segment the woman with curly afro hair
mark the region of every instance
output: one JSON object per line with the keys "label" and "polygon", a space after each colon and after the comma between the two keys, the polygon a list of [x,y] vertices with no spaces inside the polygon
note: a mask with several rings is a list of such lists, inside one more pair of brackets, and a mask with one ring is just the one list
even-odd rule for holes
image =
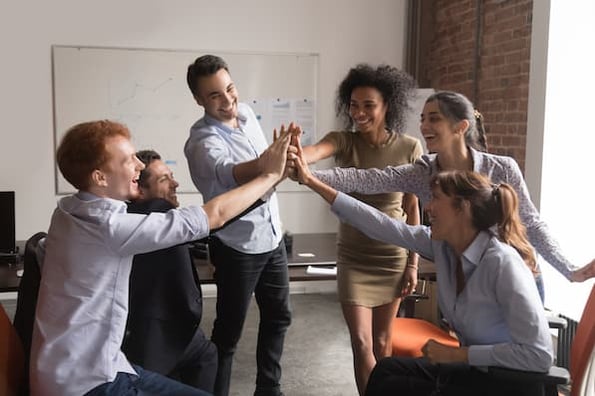
{"label": "woman with curly afro hair", "polygon": [[[372,168],[383,168],[390,165],[396,166],[413,162],[423,153],[419,140],[402,134],[410,99],[415,92],[416,82],[406,73],[388,65],[373,66],[366,64],[360,64],[350,70],[338,88],[336,103],[337,116],[344,120],[344,130],[330,132],[317,143],[303,148],[303,157],[309,164],[333,155],[337,165],[341,167]],[[414,289],[417,281],[417,255],[397,246],[379,242],[370,238],[346,223],[341,223],[338,234],[337,271],[338,293],[344,317],[350,333],[354,362],[355,378],[360,396],[364,393],[369,375],[378,360],[391,354],[391,325],[401,302],[401,297]],[[418,224],[420,219],[417,199],[414,195],[397,192],[383,194],[354,196],[396,219],[406,220],[410,224]]]}

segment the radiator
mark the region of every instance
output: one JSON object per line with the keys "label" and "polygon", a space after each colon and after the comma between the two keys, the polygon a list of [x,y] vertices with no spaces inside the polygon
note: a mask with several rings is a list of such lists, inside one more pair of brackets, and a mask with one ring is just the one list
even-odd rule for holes
{"label": "radiator", "polygon": [[563,329],[558,330],[557,352],[556,363],[557,366],[562,367],[569,369],[570,363],[570,355],[572,342],[577,329],[578,322],[565,316],[560,314],[559,316],[563,318],[567,321],[567,327]]}

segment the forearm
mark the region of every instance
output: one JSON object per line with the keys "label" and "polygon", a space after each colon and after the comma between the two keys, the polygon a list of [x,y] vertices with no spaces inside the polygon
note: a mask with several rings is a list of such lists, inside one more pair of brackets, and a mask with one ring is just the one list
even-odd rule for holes
{"label": "forearm", "polygon": [[[421,217],[418,199],[415,195],[407,193],[403,195],[402,207],[407,216],[406,223],[410,225],[419,225],[421,222]],[[409,251],[408,256],[407,263],[407,267],[417,270],[418,268],[419,255],[413,251]]]}
{"label": "forearm", "polygon": [[310,177],[306,183],[303,183],[315,192],[319,194],[325,201],[332,205],[335,200],[338,193],[335,189],[322,182],[316,177]]}
{"label": "forearm", "polygon": [[222,227],[225,223],[246,209],[275,185],[280,180],[278,176],[271,174],[264,174],[255,177],[250,181],[240,186],[214,198],[204,204],[203,208],[207,215],[210,229]]}
{"label": "forearm", "polygon": [[253,160],[237,164],[233,168],[233,176],[239,186],[252,180],[260,174],[259,160],[258,158]]}

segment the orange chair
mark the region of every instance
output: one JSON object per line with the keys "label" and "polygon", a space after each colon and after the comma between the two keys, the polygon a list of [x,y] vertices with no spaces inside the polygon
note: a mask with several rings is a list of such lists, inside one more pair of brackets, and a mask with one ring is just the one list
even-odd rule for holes
{"label": "orange chair", "polygon": [[411,318],[397,317],[393,319],[392,330],[392,356],[398,356],[419,357],[423,356],[421,349],[429,339],[433,339],[441,343],[449,346],[458,347],[459,343],[457,339],[453,337],[437,326],[423,319]]}
{"label": "orange chair", "polygon": [[20,391],[24,377],[24,354],[21,341],[16,332],[2,305],[0,305],[0,395],[13,396],[18,395]]}
{"label": "orange chair", "polygon": [[428,321],[412,317],[414,313],[416,303],[420,300],[427,300],[428,296],[426,293],[426,280],[420,280],[420,293],[414,293],[404,298],[399,315],[404,314],[405,317],[398,316],[393,319],[392,328],[392,335],[391,339],[393,356],[416,357],[422,357],[422,347],[431,339],[446,345],[456,347],[460,345],[458,340],[446,331]]}

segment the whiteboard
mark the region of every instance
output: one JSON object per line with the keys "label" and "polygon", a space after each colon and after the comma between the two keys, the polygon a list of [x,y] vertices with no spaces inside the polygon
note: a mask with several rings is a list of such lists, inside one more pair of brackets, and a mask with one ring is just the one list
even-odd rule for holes
{"label": "whiteboard", "polygon": [[[56,148],[67,130],[78,123],[102,119],[109,119],[124,123],[131,131],[135,149],[155,149],[172,170],[180,185],[177,192],[184,193],[197,192],[191,180],[183,150],[191,125],[203,115],[203,109],[197,105],[186,83],[186,73],[188,65],[201,55],[210,54],[221,56],[228,64],[232,78],[238,89],[240,101],[250,104],[255,108],[258,116],[263,103],[308,103],[311,110],[311,141],[316,142],[316,101],[318,66],[318,54],[276,53],[255,53],[89,47],[73,46],[52,46],[54,118],[54,134]],[[62,176],[56,166],[56,194],[72,193],[74,189]],[[268,140],[272,134],[271,122],[264,117],[261,122]],[[278,116],[273,121],[281,121]]]}

